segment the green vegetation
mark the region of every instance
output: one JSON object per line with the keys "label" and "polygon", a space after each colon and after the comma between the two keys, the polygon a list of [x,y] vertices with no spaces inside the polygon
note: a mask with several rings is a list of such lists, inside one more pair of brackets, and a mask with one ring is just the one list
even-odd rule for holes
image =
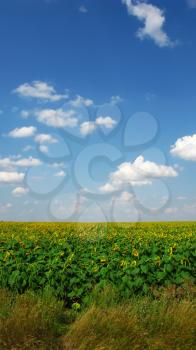
{"label": "green vegetation", "polygon": [[194,302],[196,223],[104,224],[16,223],[0,223],[0,350],[25,350],[29,349],[50,350],[193,350],[196,339],[194,331],[196,325]]}
{"label": "green vegetation", "polygon": [[30,289],[36,291],[48,286],[53,289],[56,297],[64,300],[67,306],[85,302],[93,288],[98,285],[102,288],[110,283],[117,288],[122,297],[129,297],[136,293],[147,294],[154,288],[171,285],[180,285],[186,282],[193,283],[196,263],[195,253],[196,224],[118,224],[52,224],[13,224],[1,223],[0,228],[0,240],[1,244],[0,257],[0,287],[9,289],[16,292],[22,293]]}

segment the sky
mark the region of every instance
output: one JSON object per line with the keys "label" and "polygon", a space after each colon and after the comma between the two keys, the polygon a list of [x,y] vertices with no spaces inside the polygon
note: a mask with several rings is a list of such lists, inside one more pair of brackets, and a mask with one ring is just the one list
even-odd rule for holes
{"label": "sky", "polygon": [[0,0],[0,75],[1,79],[0,100],[0,220],[21,221],[149,221],[196,220],[196,80],[195,72],[196,52],[196,0],[190,0],[136,0]]}

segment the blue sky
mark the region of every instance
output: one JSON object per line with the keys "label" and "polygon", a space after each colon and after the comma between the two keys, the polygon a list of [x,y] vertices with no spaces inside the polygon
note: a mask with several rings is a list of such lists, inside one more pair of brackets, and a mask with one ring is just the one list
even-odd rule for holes
{"label": "blue sky", "polygon": [[194,220],[196,211],[196,188],[195,183],[196,161],[196,84],[195,73],[196,51],[196,0],[169,1],[91,0],[2,0],[0,4],[0,35],[1,45],[0,68],[1,83],[0,104],[0,220],[28,220],[121,221]]}

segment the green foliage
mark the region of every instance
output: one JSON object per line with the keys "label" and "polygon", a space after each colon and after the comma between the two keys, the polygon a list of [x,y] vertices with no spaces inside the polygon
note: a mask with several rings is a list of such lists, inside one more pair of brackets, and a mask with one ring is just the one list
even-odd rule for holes
{"label": "green foliage", "polygon": [[38,291],[48,287],[53,290],[56,297],[65,301],[66,306],[78,309],[96,285],[102,290],[108,284],[115,286],[120,293],[121,297],[126,298],[136,293],[141,294],[148,294],[151,288],[172,285],[181,285],[186,281],[194,282],[195,262],[195,239],[196,223],[122,224],[71,224],[49,223],[0,223],[0,287],[9,289],[16,292],[22,293],[28,290]]}

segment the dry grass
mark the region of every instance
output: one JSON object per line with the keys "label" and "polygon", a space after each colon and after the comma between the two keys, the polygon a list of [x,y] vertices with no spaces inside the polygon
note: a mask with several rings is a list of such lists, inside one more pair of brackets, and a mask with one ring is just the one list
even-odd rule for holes
{"label": "dry grass", "polygon": [[109,288],[102,292],[95,292],[86,306],[86,310],[79,312],[76,320],[74,321],[72,312],[65,311],[62,303],[53,298],[50,293],[41,295],[29,292],[22,295],[15,295],[0,289],[0,350],[105,350],[194,350],[196,339],[195,333],[196,319],[192,289],[187,293],[172,288],[156,293],[156,297],[140,297],[125,301],[120,300],[117,292]]}
{"label": "dry grass", "polygon": [[4,290],[0,290],[0,350],[20,350],[35,349],[44,350],[57,349],[57,337],[59,324],[59,320],[62,316],[62,303],[59,303],[50,296],[38,296],[33,293],[27,293],[23,295],[17,295],[15,296]]}
{"label": "dry grass", "polygon": [[180,300],[170,296],[168,297],[164,296],[161,299],[153,300],[147,297],[133,300],[123,305],[113,306],[109,307],[94,305],[79,319],[72,325],[68,333],[62,340],[64,346],[64,350],[143,350],[195,350],[196,336],[195,332],[196,320],[194,306],[192,299],[184,299]]}

